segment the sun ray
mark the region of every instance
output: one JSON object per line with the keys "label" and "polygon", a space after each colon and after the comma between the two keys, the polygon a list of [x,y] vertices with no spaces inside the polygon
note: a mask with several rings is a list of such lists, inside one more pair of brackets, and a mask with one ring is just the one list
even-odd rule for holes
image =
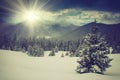
{"label": "sun ray", "polygon": [[39,8],[43,8],[50,0],[46,0],[48,1],[44,1],[46,2],[42,4]]}
{"label": "sun ray", "polygon": [[50,16],[49,12],[46,12],[46,10],[44,10],[45,7],[50,0],[44,0],[46,1],[42,0],[11,0],[11,2],[8,0],[5,1],[8,3],[8,7],[4,7],[5,10],[9,11],[10,16],[9,17],[8,22],[14,25],[21,24],[29,28],[27,29],[29,30],[31,35],[35,33],[34,32],[35,27],[39,26],[41,24],[46,20],[50,18]]}
{"label": "sun ray", "polygon": [[[32,25],[30,24],[34,25],[38,22],[36,21],[40,21],[43,17],[42,15],[43,11],[42,9],[44,5],[45,6],[49,1],[49,0],[43,4],[43,2],[41,2],[41,5],[39,1],[41,0],[33,0],[35,1],[31,0],[12,0],[12,1],[9,5],[11,6],[9,7],[5,7],[5,9],[9,11],[11,14],[11,18],[13,19],[10,19],[14,21],[11,21],[17,24],[21,22],[21,23],[24,22],[25,22],[26,25],[26,22],[28,26]],[[5,1],[10,2],[8,0]],[[29,23],[30,25],[28,25]],[[41,19],[38,19],[39,18]]]}

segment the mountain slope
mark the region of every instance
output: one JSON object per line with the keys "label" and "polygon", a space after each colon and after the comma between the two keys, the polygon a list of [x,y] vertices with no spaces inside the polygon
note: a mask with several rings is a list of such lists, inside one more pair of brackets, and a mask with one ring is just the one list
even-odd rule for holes
{"label": "mountain slope", "polygon": [[76,27],[71,26],[69,27],[63,27],[59,25],[58,24],[47,27],[48,26],[44,26],[32,27],[34,28],[27,27],[22,24],[13,25],[5,23],[3,24],[2,22],[0,25],[0,37],[3,36],[9,36],[11,38],[17,37],[19,39],[24,38],[28,38],[32,36],[33,37],[39,37],[44,38],[42,37],[46,38],[49,37],[50,38],[54,38],[58,37],[62,35],[64,35],[69,32],[75,29]]}
{"label": "mountain slope", "polygon": [[109,25],[101,23],[92,22],[92,23],[87,24],[83,26],[81,26],[78,28],[68,33],[61,38],[65,40],[66,40],[70,39],[68,40],[74,40],[82,38],[82,37],[88,33],[91,33],[91,29],[96,26],[99,28],[99,32],[104,36],[105,36],[107,40],[111,42],[111,41],[115,41],[119,42],[120,41],[120,37],[119,33],[120,29],[120,24],[111,24]]}

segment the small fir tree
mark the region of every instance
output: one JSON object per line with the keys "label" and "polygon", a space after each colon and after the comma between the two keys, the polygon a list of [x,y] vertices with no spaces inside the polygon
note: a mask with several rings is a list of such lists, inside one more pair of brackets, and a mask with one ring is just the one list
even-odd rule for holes
{"label": "small fir tree", "polygon": [[55,56],[55,50],[54,49],[50,52],[49,56]]}
{"label": "small fir tree", "polygon": [[45,56],[44,55],[44,49],[42,48],[40,48],[39,51],[41,57]]}
{"label": "small fir tree", "polygon": [[69,54],[70,53],[66,52],[65,56],[68,56]]}
{"label": "small fir tree", "polygon": [[28,52],[27,53],[30,57],[34,52],[33,53],[33,48],[30,44],[27,49]]}
{"label": "small fir tree", "polygon": [[35,45],[33,46],[29,46],[28,49],[28,53],[26,53],[30,56],[39,57],[43,57],[44,56],[44,52],[43,48],[38,47],[40,46]]}
{"label": "small fir tree", "polygon": [[64,54],[62,52],[61,57],[64,57]]}
{"label": "small fir tree", "polygon": [[68,56],[73,57],[75,56],[73,52],[70,52],[70,55]]}
{"label": "small fir tree", "polygon": [[55,51],[57,54],[59,50],[57,46],[55,47]]}
{"label": "small fir tree", "polygon": [[80,49],[81,54],[80,55],[80,59],[76,62],[80,64],[78,65],[76,71],[79,73],[87,73],[91,72],[96,73],[104,74],[104,71],[107,69],[105,68],[109,68],[111,65],[108,64],[113,60],[111,59],[106,55],[110,53],[109,48],[107,45],[107,43],[104,38],[101,37],[98,33],[98,28],[94,27],[96,28],[93,28],[92,33],[87,35],[88,36],[85,36],[82,42],[82,46],[81,44],[82,49]]}

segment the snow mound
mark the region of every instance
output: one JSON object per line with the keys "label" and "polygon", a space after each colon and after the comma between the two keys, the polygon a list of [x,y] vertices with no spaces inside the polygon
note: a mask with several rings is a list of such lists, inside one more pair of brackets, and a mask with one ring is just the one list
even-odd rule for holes
{"label": "snow mound", "polygon": [[66,57],[61,57],[61,54],[65,54],[65,52],[61,51],[57,53],[56,52],[56,56],[50,56],[49,58],[48,53],[49,55],[50,51],[46,51],[45,53],[45,57],[31,57],[26,55],[25,53],[12,51],[0,50],[0,80],[120,80],[120,66],[119,68],[120,62],[120,55],[118,54],[110,54],[109,56],[114,59],[111,63],[112,67],[108,69],[107,70],[105,74],[106,75],[95,74],[93,73],[79,74],[75,72],[76,66],[78,65],[76,61],[77,61],[78,58],[73,58],[65,56]]}

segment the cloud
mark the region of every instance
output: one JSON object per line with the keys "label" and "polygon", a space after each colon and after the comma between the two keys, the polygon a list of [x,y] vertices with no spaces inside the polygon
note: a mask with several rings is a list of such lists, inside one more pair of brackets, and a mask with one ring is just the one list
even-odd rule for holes
{"label": "cloud", "polygon": [[[24,12],[28,11],[28,12],[34,11],[36,13],[41,13],[36,15],[39,19],[35,22],[35,24],[38,23],[37,25],[42,26],[49,26],[47,27],[57,24],[64,27],[73,25],[74,26],[81,26],[88,23],[93,22],[96,18],[97,22],[109,24],[113,24],[120,23],[120,14],[118,10],[120,10],[119,3],[120,1],[116,0],[104,0],[106,1],[98,0],[34,0],[36,1],[30,0],[21,0],[23,1],[16,0],[12,0],[12,2],[11,3],[7,3],[10,1],[6,0],[3,0],[5,1],[0,0],[1,1],[0,6],[5,6],[5,9],[2,10],[0,7],[0,11],[3,13],[0,16],[1,18],[1,16],[6,19],[7,21],[11,23],[16,24],[27,22],[24,16]],[[55,9],[57,10],[51,10],[51,8]],[[7,19],[4,17],[8,17],[8,19]],[[7,13],[6,15],[4,14]],[[30,8],[30,11],[29,10]],[[115,10],[117,11],[114,11]]]}
{"label": "cloud", "polygon": [[98,21],[96,22],[108,24],[113,24],[120,23],[120,13],[108,12],[100,11],[90,10],[76,9],[64,9],[66,10],[56,11],[58,12],[53,12],[52,15],[54,16],[51,20],[51,24],[60,24],[62,26],[68,26],[72,25],[79,26],[84,25],[84,24],[92,22],[96,19]]}
{"label": "cloud", "polygon": [[102,11],[90,10],[86,10],[78,8],[74,8],[72,9],[66,9],[58,11],[53,11],[55,12],[49,11],[43,11],[42,19],[40,23],[39,21],[39,26],[44,26],[49,27],[53,25],[57,24],[63,27],[68,27],[72,25],[77,26],[81,26],[88,23],[93,22],[96,18],[97,22],[101,23],[110,24],[115,24],[120,23],[120,13],[108,12]]}

